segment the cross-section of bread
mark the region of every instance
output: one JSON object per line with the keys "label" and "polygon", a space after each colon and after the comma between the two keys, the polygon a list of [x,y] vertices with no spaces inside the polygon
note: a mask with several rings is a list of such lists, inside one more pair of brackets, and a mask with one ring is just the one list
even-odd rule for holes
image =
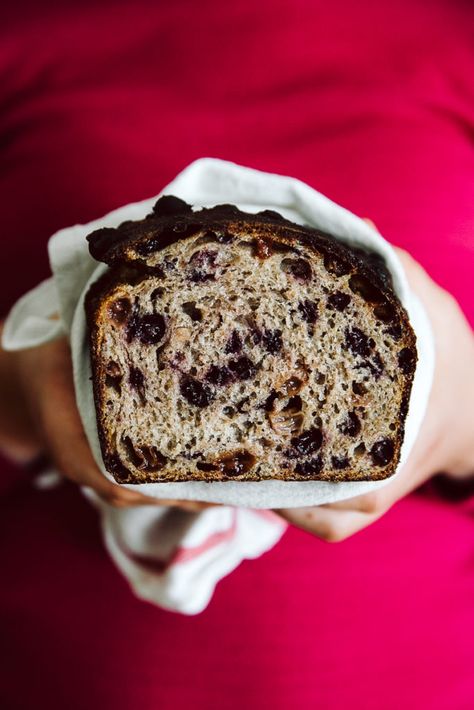
{"label": "cross-section of bread", "polygon": [[329,235],[296,225],[269,209],[252,216],[230,205],[195,210],[177,197],[164,196],[145,219],[95,231],[88,238],[91,254],[111,267],[88,291],[86,305],[98,430],[106,469],[121,483],[199,480],[316,480],[337,481],[383,479],[393,473],[398,462],[417,355],[414,335],[405,311],[393,291],[390,276],[380,256],[349,247]]}

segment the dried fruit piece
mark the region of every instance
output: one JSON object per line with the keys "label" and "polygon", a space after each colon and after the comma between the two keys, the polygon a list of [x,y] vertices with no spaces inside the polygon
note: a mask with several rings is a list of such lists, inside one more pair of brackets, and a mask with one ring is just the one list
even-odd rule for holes
{"label": "dried fruit piece", "polygon": [[369,340],[368,336],[363,331],[354,325],[352,328],[347,328],[345,332],[345,338],[346,346],[350,349],[353,354],[367,357],[370,355],[372,347],[371,343],[375,344],[373,340]]}
{"label": "dried fruit piece", "polygon": [[137,468],[145,472],[153,472],[161,470],[166,464],[167,460],[155,446],[139,445],[134,445],[129,436],[124,436],[123,440],[127,453],[132,464]]}
{"label": "dried fruit piece", "polygon": [[303,385],[303,381],[297,376],[292,376],[281,385],[280,390],[282,394],[290,397],[297,394],[301,391]]}
{"label": "dried fruit piece", "polygon": [[291,397],[290,397],[287,404],[285,405],[284,410],[287,411],[301,411],[302,407],[302,400],[300,396],[299,395],[295,395]]}
{"label": "dried fruit piece", "polygon": [[267,412],[269,412],[273,410],[273,406],[275,401],[278,397],[278,393],[277,392],[273,390],[264,402],[263,407]]}
{"label": "dried fruit piece", "polygon": [[207,249],[202,249],[193,254],[189,262],[192,267],[191,273],[189,277],[192,282],[201,283],[206,281],[215,279],[216,261],[218,255],[218,251]]}
{"label": "dried fruit piece", "polygon": [[359,419],[355,411],[350,411],[347,415],[347,417],[338,427],[342,434],[347,436],[354,437],[360,433],[361,429],[361,424]]}
{"label": "dried fruit piece", "polygon": [[272,429],[278,434],[284,436],[293,436],[301,431],[304,419],[303,415],[300,411],[296,411],[291,409],[285,410],[286,409],[276,412],[271,410],[268,416]]}
{"label": "dried fruit piece", "polygon": [[316,303],[308,299],[304,300],[305,301],[299,303],[298,308],[300,312],[303,319],[309,324],[313,324],[317,321],[318,317],[318,309]]}
{"label": "dried fruit piece", "polygon": [[298,462],[295,467],[295,471],[301,475],[306,475],[308,476],[317,474],[322,471],[323,463],[321,455],[318,456],[308,461]]}
{"label": "dried fruit piece", "polygon": [[193,270],[188,278],[194,283],[201,283],[212,280],[215,280],[215,275],[212,273],[208,273],[201,271],[197,270]]}
{"label": "dried fruit piece", "polygon": [[220,367],[213,364],[208,370],[205,377],[206,381],[214,385],[219,386],[225,386],[230,383],[233,379],[233,375],[227,367],[223,366]]}
{"label": "dried fruit piece", "polygon": [[312,270],[310,264],[307,260],[300,258],[284,258],[281,263],[281,268],[285,273],[289,274],[299,281],[304,282],[310,280],[312,276]]}
{"label": "dried fruit piece", "polygon": [[301,456],[306,456],[315,453],[322,446],[323,437],[321,429],[317,427],[312,427],[297,437],[291,440],[291,444],[296,455]]}
{"label": "dried fruit piece", "polygon": [[200,461],[196,463],[196,467],[200,470],[206,472],[219,471],[219,465],[215,463],[211,463],[202,461]]}
{"label": "dried fruit piece", "polygon": [[265,330],[263,336],[263,344],[266,350],[271,354],[275,354],[282,349],[282,331],[278,329],[274,330]]}
{"label": "dried fruit piece", "polygon": [[237,359],[229,361],[228,366],[230,370],[234,376],[241,380],[251,379],[255,376],[257,369],[254,363],[246,356],[242,356]]}
{"label": "dried fruit piece", "polygon": [[242,344],[243,346],[242,340],[237,330],[233,330],[231,335],[225,347],[225,353],[235,354],[240,352],[242,349]]}
{"label": "dried fruit piece", "polygon": [[272,245],[270,241],[266,239],[262,238],[255,238],[253,243],[254,249],[254,255],[258,258],[262,259],[266,259],[270,257],[273,253]]}
{"label": "dried fruit piece", "polygon": [[119,298],[112,302],[108,307],[108,311],[110,318],[118,324],[121,325],[125,322],[131,310],[132,306],[131,301],[127,298]]}
{"label": "dried fruit piece", "polygon": [[335,469],[340,470],[346,469],[349,465],[349,459],[346,457],[342,457],[332,456],[331,460],[332,464]]}
{"label": "dried fruit piece", "polygon": [[222,473],[228,476],[236,476],[247,473],[255,464],[256,460],[255,456],[245,449],[243,449],[223,456],[218,461],[219,466]]}
{"label": "dried fruit piece", "polygon": [[370,280],[363,276],[358,274],[350,276],[349,282],[349,286],[354,293],[360,295],[367,303],[382,303],[385,299],[379,288],[376,287]]}
{"label": "dried fruit piece", "polygon": [[182,378],[180,385],[180,391],[182,396],[191,404],[200,408],[203,408],[209,405],[213,400],[215,396],[210,388],[198,380],[190,376]]}
{"label": "dried fruit piece", "polygon": [[329,295],[328,300],[328,305],[333,308],[341,312],[345,310],[352,298],[347,294],[340,291],[337,291]]}
{"label": "dried fruit piece", "polygon": [[395,307],[387,301],[386,301],[376,306],[375,306],[373,311],[376,318],[381,321],[385,323],[390,322],[395,319],[397,313]]}
{"label": "dried fruit piece", "polygon": [[382,466],[386,465],[392,460],[394,453],[394,444],[392,440],[388,438],[385,438],[381,440],[376,442],[372,447],[370,454],[375,465]]}
{"label": "dried fruit piece", "polygon": [[127,342],[137,339],[144,344],[150,345],[159,343],[162,339],[166,331],[166,323],[164,317],[158,313],[147,314],[140,317],[138,306],[135,305],[126,328],[127,338]]}
{"label": "dried fruit piece", "polygon": [[364,360],[361,364],[355,365],[355,369],[367,368],[372,374],[378,380],[383,373],[385,368],[382,359],[378,353],[374,353],[370,359]]}

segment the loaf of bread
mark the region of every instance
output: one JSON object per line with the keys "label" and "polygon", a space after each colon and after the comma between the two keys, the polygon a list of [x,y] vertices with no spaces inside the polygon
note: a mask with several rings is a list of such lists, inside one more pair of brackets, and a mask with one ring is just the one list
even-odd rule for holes
{"label": "loaf of bread", "polygon": [[417,360],[416,339],[404,309],[394,293],[391,278],[380,255],[347,246],[330,235],[292,223],[270,209],[250,215],[229,204],[196,210],[171,194],[158,200],[152,213],[142,220],[125,222],[115,229],[104,227],[87,236],[92,257],[109,265],[108,271],[89,289],[85,303],[89,333],[93,385],[99,435],[105,467],[119,483],[190,481],[259,481],[271,479],[343,481],[383,479],[393,474],[399,460],[412,381]]}

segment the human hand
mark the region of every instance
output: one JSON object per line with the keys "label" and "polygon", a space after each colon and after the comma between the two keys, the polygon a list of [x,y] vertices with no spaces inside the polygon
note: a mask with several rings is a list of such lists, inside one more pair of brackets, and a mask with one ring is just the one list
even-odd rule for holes
{"label": "human hand", "polygon": [[194,512],[210,505],[192,501],[158,500],[115,484],[105,477],[95,463],[77,409],[73,382],[70,350],[68,341],[64,338],[41,346],[13,353],[0,351],[0,392],[2,396],[0,415],[0,450],[21,464],[45,452],[60,473],[75,483],[92,488],[103,500],[116,507],[140,505],[170,505]]}
{"label": "human hand", "polygon": [[472,330],[454,298],[434,282],[420,265],[405,250],[395,249],[405,269],[409,285],[423,303],[432,325],[435,343],[436,359],[434,379],[426,413],[418,437],[406,463],[394,479],[378,490],[340,502],[312,507],[281,509],[275,511],[292,524],[330,542],[342,541],[376,521],[395,503],[440,471],[460,480],[474,475],[474,339]]}

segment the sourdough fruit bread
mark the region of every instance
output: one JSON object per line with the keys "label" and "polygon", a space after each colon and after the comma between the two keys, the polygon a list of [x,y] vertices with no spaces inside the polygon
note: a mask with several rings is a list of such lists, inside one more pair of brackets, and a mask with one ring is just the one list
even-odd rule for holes
{"label": "sourdough fruit bread", "polygon": [[292,223],[270,209],[250,215],[229,204],[195,210],[179,198],[170,195],[159,198],[152,213],[142,220],[122,223],[118,228],[100,228],[87,237],[92,257],[109,265],[108,271],[90,287],[85,303],[89,333],[93,384],[99,437],[105,466],[118,483],[187,481],[266,480],[270,479],[344,481],[384,479],[394,473],[399,459],[411,387],[417,360],[415,336],[405,311],[392,288],[391,278],[380,255],[345,245],[328,234]]}

